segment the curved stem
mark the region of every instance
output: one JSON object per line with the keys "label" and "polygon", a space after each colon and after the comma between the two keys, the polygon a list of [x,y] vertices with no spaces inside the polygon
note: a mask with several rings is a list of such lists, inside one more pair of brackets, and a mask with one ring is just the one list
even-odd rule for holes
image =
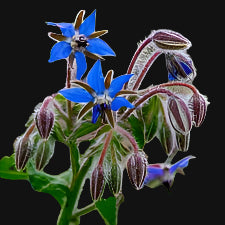
{"label": "curved stem", "polygon": [[175,94],[170,91],[166,89],[162,88],[161,89],[158,85],[157,87],[154,87],[148,90],[148,92],[138,99],[134,104],[135,107],[127,110],[122,116],[121,115],[120,121],[125,119],[129,117],[129,116],[139,105],[143,103],[151,97],[152,97],[157,94],[167,94],[168,96],[172,96]]}
{"label": "curved stem", "polygon": [[136,141],[132,135],[124,129],[122,127],[118,126],[116,126],[115,129],[117,131],[121,134],[127,138],[128,138],[128,139],[133,147],[134,148],[134,152],[137,153],[139,149],[138,145]]}

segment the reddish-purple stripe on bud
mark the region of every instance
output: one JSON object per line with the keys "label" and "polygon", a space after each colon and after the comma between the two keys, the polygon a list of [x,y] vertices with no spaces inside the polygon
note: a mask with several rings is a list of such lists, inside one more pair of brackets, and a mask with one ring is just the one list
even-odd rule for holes
{"label": "reddish-purple stripe on bud", "polygon": [[49,96],[45,98],[42,104],[42,105],[36,115],[36,125],[38,129],[40,136],[44,139],[48,139],[49,136],[52,128],[53,128],[54,122],[54,113],[52,107],[53,98],[50,96]]}
{"label": "reddish-purple stripe on bud", "polygon": [[99,165],[93,170],[90,183],[90,187],[91,195],[93,200],[96,200],[100,198],[102,194],[105,182],[104,178],[104,174],[102,165]]}
{"label": "reddish-purple stripe on bud", "polygon": [[144,180],[146,175],[147,165],[147,161],[146,157],[143,153],[137,152],[138,153],[133,153],[130,157],[127,162],[127,170],[129,178],[133,186],[138,190],[142,188]]}
{"label": "reddish-purple stripe on bud", "polygon": [[192,100],[193,115],[192,119],[194,123],[195,126],[198,127],[202,124],[205,118],[207,109],[208,102],[206,98],[200,94],[198,93],[197,93],[193,95]]}
{"label": "reddish-purple stripe on bud", "polygon": [[158,30],[153,34],[152,39],[156,45],[158,47],[162,49],[171,50],[179,50],[186,49],[190,48],[191,44],[191,42],[186,38],[179,33],[171,30],[161,29],[163,30]]}
{"label": "reddish-purple stripe on bud", "polygon": [[171,124],[176,131],[184,135],[186,135],[190,130],[192,126],[192,121],[191,114],[188,107],[187,106],[183,100],[177,97],[173,97],[175,96],[171,97],[170,97],[168,101],[168,112]]}
{"label": "reddish-purple stripe on bud", "polygon": [[24,135],[24,136],[19,137],[15,140],[14,144],[15,154],[15,163],[17,170],[23,170],[27,162],[30,157],[30,154],[31,150],[30,145],[29,138]]}

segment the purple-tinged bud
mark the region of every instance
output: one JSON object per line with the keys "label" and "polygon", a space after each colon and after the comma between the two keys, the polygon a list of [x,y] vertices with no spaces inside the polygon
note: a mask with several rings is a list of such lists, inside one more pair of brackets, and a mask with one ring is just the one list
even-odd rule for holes
{"label": "purple-tinged bud", "polygon": [[30,157],[31,149],[29,138],[28,138],[25,136],[21,136],[17,138],[14,143],[15,155],[15,164],[18,171],[21,170],[23,170],[26,165],[27,162]]}
{"label": "purple-tinged bud", "polygon": [[189,55],[184,53],[179,53],[175,52],[173,53],[166,53],[165,56],[166,61],[166,65],[168,72],[168,77],[170,81],[179,80],[177,81],[188,82],[192,82],[196,76],[196,68],[195,68],[192,60]]}
{"label": "purple-tinged bud", "polygon": [[198,93],[195,93],[192,98],[190,104],[193,111],[193,114],[192,119],[194,123],[195,126],[198,127],[202,124],[205,118],[208,104],[209,104],[206,97]]}
{"label": "purple-tinged bud", "polygon": [[54,97],[49,96],[45,98],[42,104],[36,115],[36,125],[40,135],[42,139],[48,139],[49,136],[54,124],[54,113],[52,108],[53,98]]}
{"label": "purple-tinged bud", "polygon": [[187,49],[191,47],[191,42],[186,38],[179,33],[174,31],[165,29],[161,29],[154,32],[152,36],[152,39],[156,45],[158,47],[162,49],[169,50],[180,50]]}
{"label": "purple-tinged bud", "polygon": [[102,165],[99,165],[93,170],[90,182],[90,187],[91,195],[93,200],[98,200],[101,196],[103,192],[105,183],[104,174]]}
{"label": "purple-tinged bud", "polygon": [[26,165],[27,162],[30,157],[31,148],[30,147],[30,143],[28,138],[24,138],[24,136],[17,138],[14,143],[14,147],[16,155],[15,157],[16,161],[16,169],[19,170],[23,170]]}
{"label": "purple-tinged bud", "polygon": [[176,131],[181,134],[186,135],[191,130],[192,126],[192,120],[190,111],[188,107],[183,100],[177,97],[173,96],[171,96],[170,98],[169,96],[167,107],[168,105],[168,111],[169,117],[171,124]]}
{"label": "purple-tinged bud", "polygon": [[25,133],[21,136],[20,136],[16,139],[14,143],[15,157],[15,163],[17,170],[21,170],[24,169],[29,158],[30,158],[31,148],[30,136],[34,129],[35,125],[35,123],[32,123],[27,129]]}
{"label": "purple-tinged bud", "polygon": [[143,183],[146,175],[147,164],[147,160],[145,155],[144,153],[136,152],[138,153],[133,153],[130,157],[127,162],[127,170],[129,178],[133,186],[138,190],[142,188],[143,187]]}

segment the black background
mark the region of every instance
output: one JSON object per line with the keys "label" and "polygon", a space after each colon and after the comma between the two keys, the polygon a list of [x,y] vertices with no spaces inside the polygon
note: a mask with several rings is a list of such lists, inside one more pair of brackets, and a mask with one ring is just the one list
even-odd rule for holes
{"label": "black background", "polygon": [[[46,25],[45,21],[60,22],[73,22],[79,10],[86,9],[86,17],[95,9],[97,9],[96,22],[96,30],[108,29],[109,33],[102,37],[112,48],[116,53],[118,57],[105,57],[106,59],[102,64],[104,74],[110,69],[114,70],[116,76],[125,74],[138,42],[148,36],[152,30],[161,29],[170,29],[179,32],[192,42],[192,46],[188,51],[194,61],[198,75],[194,83],[201,93],[207,95],[211,103],[208,108],[206,119],[201,128],[192,128],[190,147],[187,153],[180,153],[176,159],[180,159],[190,154],[198,157],[190,161],[189,167],[185,169],[186,176],[177,175],[173,187],[169,193],[163,186],[153,189],[145,188],[137,192],[131,185],[125,170],[123,189],[125,201],[120,207],[119,211],[118,224],[151,224],[156,223],[163,224],[171,224],[192,223],[203,220],[217,224],[221,219],[220,207],[224,197],[222,190],[224,171],[222,164],[224,148],[222,135],[224,126],[223,111],[223,89],[224,65],[220,61],[224,40],[220,26],[222,19],[218,5],[208,5],[208,3],[196,5],[185,2],[170,2],[157,4],[153,2],[140,0],[126,3],[111,1],[97,2],[57,1],[34,2],[11,4],[5,4],[1,8],[1,139],[0,158],[13,153],[12,145],[15,138],[24,132],[24,125],[36,104],[42,101],[47,96],[63,88],[65,83],[66,65],[64,60],[53,63],[48,63],[50,49],[54,43],[47,35],[48,31],[60,32],[56,28]],[[60,208],[56,200],[47,194],[35,192],[27,181],[13,181],[0,179],[0,223],[9,225],[16,224],[44,224],[55,225]],[[67,147],[57,143],[55,154],[46,169],[51,173],[56,175],[69,167],[69,157]],[[164,57],[160,56],[150,70],[144,83],[155,84],[168,81]],[[165,155],[159,143],[155,139],[145,150],[149,157],[149,163],[164,162]],[[104,224],[97,211],[81,217],[81,224]],[[87,182],[81,202],[83,206],[90,200],[88,183]],[[90,61],[91,66],[95,61]]]}

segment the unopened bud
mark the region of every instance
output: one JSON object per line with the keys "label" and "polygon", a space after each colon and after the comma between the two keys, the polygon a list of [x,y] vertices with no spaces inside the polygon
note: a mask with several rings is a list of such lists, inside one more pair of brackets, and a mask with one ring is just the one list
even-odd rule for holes
{"label": "unopened bud", "polygon": [[53,99],[51,96],[49,96],[45,98],[42,104],[42,105],[36,115],[36,125],[38,129],[40,136],[44,139],[48,139],[49,136],[54,124],[54,113],[52,109],[52,105]]}
{"label": "unopened bud", "polygon": [[109,173],[108,180],[110,188],[114,195],[118,195],[120,193],[122,185],[122,173],[120,165],[117,163],[113,163],[111,169]]}
{"label": "unopened bud", "polygon": [[42,170],[48,163],[52,156],[54,152],[55,146],[55,140],[52,138],[47,139],[49,140],[44,139],[40,139],[38,143],[37,143],[35,159],[36,167],[37,170]]}
{"label": "unopened bud", "polygon": [[35,123],[32,123],[27,129],[25,133],[21,136],[16,139],[14,143],[15,157],[15,162],[17,170],[21,170],[25,167],[27,162],[30,157],[31,149],[32,146],[31,145],[30,136],[34,129],[35,125]]}
{"label": "unopened bud", "polygon": [[17,138],[14,143],[15,155],[15,163],[17,170],[23,170],[26,165],[27,162],[30,156],[30,153],[31,151],[29,138],[28,138],[25,136],[21,136]]}
{"label": "unopened bud", "polygon": [[101,196],[103,192],[105,182],[104,178],[104,174],[102,165],[98,165],[94,170],[92,173],[90,184],[90,188],[91,194],[93,200],[98,200]]}
{"label": "unopened bud", "polygon": [[166,53],[165,56],[166,61],[166,65],[168,72],[168,76],[169,80],[176,80],[184,82],[192,82],[196,76],[196,70],[194,66],[193,62],[189,55],[183,53],[179,53],[176,52],[172,53]]}
{"label": "unopened bud", "polygon": [[177,32],[171,31],[173,30],[161,29],[163,30],[158,30],[153,34],[152,38],[157,47],[167,50],[176,50],[187,49],[191,46],[191,42],[186,38],[179,33]]}
{"label": "unopened bud", "polygon": [[192,96],[192,101],[193,115],[192,119],[193,121],[195,126],[198,127],[202,124],[204,120],[206,115],[207,107],[209,103],[206,98],[202,95],[198,93],[197,93]]}
{"label": "unopened bud", "polygon": [[169,97],[168,102],[168,111],[169,117],[171,124],[176,131],[184,135],[188,133],[190,130],[192,126],[192,121],[191,114],[188,107],[187,106],[183,100],[177,97],[176,97],[172,96],[174,97]]}
{"label": "unopened bud", "polygon": [[130,157],[127,162],[127,170],[129,178],[133,186],[138,190],[142,188],[144,180],[146,175],[147,161],[146,157],[144,153],[136,152],[138,153],[133,153]]}

